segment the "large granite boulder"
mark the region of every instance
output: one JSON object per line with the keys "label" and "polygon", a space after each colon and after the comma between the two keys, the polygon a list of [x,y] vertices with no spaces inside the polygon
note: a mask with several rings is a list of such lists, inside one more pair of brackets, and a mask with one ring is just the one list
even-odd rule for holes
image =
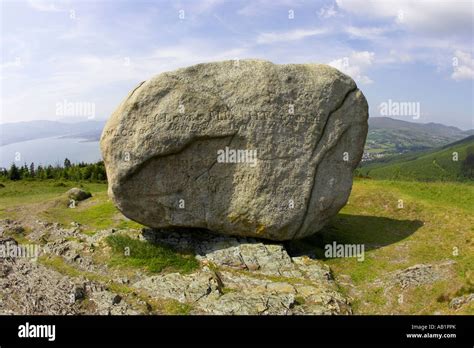
{"label": "large granite boulder", "polygon": [[138,85],[126,98],[108,120],[101,138],[101,147],[109,182],[109,193],[122,213],[131,219],[154,228],[178,227],[205,228],[219,233],[282,240],[305,237],[316,232],[346,204],[352,185],[352,172],[361,159],[367,132],[368,106],[365,98],[351,78],[326,65],[310,64],[277,65],[267,61],[255,60],[242,60],[201,64],[161,74]]}

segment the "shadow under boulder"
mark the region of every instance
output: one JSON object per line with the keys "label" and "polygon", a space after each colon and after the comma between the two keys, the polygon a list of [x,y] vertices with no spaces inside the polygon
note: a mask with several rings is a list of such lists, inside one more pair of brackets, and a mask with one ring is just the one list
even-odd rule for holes
{"label": "shadow under boulder", "polygon": [[365,251],[372,250],[396,243],[410,236],[423,226],[423,222],[419,220],[399,220],[390,218],[382,217],[360,215],[338,214],[318,233],[309,237],[299,240],[290,241],[284,244],[291,255],[305,255],[312,258],[321,259],[326,259],[324,255],[325,251],[325,246],[332,243],[341,244],[363,245]]}

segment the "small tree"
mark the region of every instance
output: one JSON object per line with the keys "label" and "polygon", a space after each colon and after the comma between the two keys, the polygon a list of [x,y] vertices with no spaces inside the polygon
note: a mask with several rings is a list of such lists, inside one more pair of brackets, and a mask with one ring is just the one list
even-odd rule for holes
{"label": "small tree", "polygon": [[52,166],[50,165],[48,165],[45,170],[46,178],[46,179],[50,179],[54,178],[54,170]]}
{"label": "small tree", "polygon": [[9,179],[12,180],[20,180],[21,178],[21,176],[19,168],[13,163],[10,168],[9,173]]}
{"label": "small tree", "polygon": [[35,166],[33,162],[30,165],[30,176],[34,178],[36,175]]}
{"label": "small tree", "polygon": [[20,174],[22,179],[28,178],[30,176],[29,173],[29,168],[26,163],[25,163],[21,169],[20,170]]}
{"label": "small tree", "polygon": [[67,157],[64,161],[64,168],[68,168],[71,167],[71,162]]}

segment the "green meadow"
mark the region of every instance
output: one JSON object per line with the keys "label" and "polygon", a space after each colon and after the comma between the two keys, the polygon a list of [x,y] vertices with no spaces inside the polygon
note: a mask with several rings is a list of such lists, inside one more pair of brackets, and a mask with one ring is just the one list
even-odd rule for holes
{"label": "green meadow", "polygon": [[[364,314],[443,314],[474,314],[474,304],[467,305],[457,311],[449,308],[448,303],[452,298],[474,292],[474,185],[465,183],[383,181],[356,178],[348,204],[340,212],[322,231],[306,239],[289,243],[289,248],[300,253],[314,253],[330,266],[343,291],[352,298],[352,302],[355,313]],[[396,272],[415,265],[431,265],[435,268],[440,265],[440,270],[434,272],[441,275],[439,279],[433,282],[410,287],[404,289],[396,283]],[[335,242],[342,244],[363,244],[365,248],[365,260],[361,262],[354,258],[325,258],[324,245]]]}
{"label": "green meadow", "polygon": [[[460,141],[453,143],[442,148],[420,152],[414,152],[402,155],[394,156],[363,165],[358,171],[361,174],[375,179],[394,180],[441,181],[459,181],[464,182],[474,180],[474,136],[470,136]],[[465,159],[470,154],[470,160]]]}
{"label": "green meadow", "polygon": [[[65,181],[47,180],[42,181],[36,180],[22,180],[20,181],[3,181],[4,188],[0,188],[0,217],[31,221],[35,219],[50,222],[57,222],[65,226],[74,221],[84,226],[85,232],[92,234],[101,229],[114,228],[141,228],[142,226],[124,217],[115,207],[113,203],[107,196],[107,183],[77,183]],[[72,187],[79,187],[92,193],[92,198],[79,204],[74,209],[68,208],[68,199],[65,194]]]}

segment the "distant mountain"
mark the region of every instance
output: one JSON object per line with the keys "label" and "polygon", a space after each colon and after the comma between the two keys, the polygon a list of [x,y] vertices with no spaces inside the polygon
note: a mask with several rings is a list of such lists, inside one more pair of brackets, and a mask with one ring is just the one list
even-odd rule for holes
{"label": "distant mountain", "polygon": [[[435,149],[395,156],[370,163],[366,163],[358,170],[361,174],[378,179],[403,180],[438,181],[474,181],[474,134],[458,141]],[[469,154],[469,160],[465,159]]]}
{"label": "distant mountain", "polygon": [[55,137],[83,138],[91,141],[98,140],[106,121],[100,121],[92,120],[73,123],[60,122],[56,121],[39,120],[35,121],[0,124],[0,146],[15,143],[42,138]]}
{"label": "distant mountain", "polygon": [[363,157],[367,160],[383,156],[430,149],[442,146],[464,138],[470,135],[474,134],[474,130],[464,131],[458,128],[435,123],[417,123],[393,119],[386,117],[369,117],[369,130],[365,149],[366,155]]}

